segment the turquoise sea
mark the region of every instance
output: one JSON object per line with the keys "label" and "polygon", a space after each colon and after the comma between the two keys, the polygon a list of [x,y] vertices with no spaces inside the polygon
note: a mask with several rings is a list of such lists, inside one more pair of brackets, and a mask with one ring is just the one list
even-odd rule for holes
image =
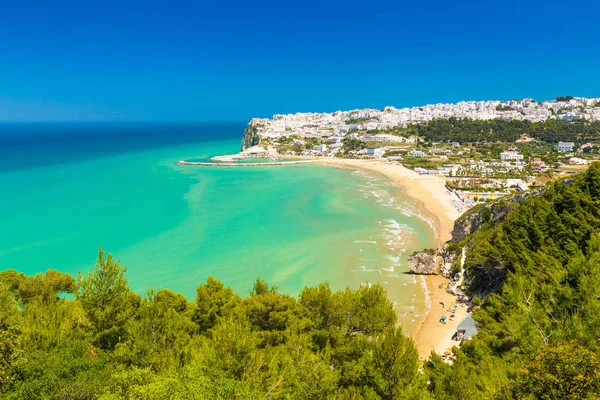
{"label": "turquoise sea", "polygon": [[194,299],[196,286],[212,275],[245,296],[258,276],[279,288],[281,292],[295,295],[305,286],[327,281],[336,289],[372,282],[382,283],[395,303],[407,331],[426,305],[420,281],[407,273],[406,257],[415,250],[433,246],[433,231],[415,204],[387,179],[362,172],[316,165],[299,165],[245,168],[205,168],[176,165],[180,159],[205,160],[215,155],[236,153],[239,149],[244,123],[151,124],[8,124],[0,126],[0,270],[12,268],[29,274],[42,272],[50,268],[73,274],[92,268],[100,246],[126,264],[130,286],[140,294],[150,287],[168,288]]}

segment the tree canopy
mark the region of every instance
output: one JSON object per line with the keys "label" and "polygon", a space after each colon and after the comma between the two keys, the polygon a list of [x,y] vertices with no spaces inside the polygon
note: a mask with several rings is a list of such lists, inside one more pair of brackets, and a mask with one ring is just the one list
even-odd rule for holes
{"label": "tree canopy", "polygon": [[[418,372],[419,360],[413,342],[396,327],[396,317],[392,304],[381,286],[366,284],[355,290],[332,291],[327,284],[305,288],[297,298],[279,293],[277,288],[258,278],[247,297],[242,297],[213,277],[198,286],[195,302],[168,290],[150,290],[142,297],[132,292],[128,286],[125,267],[101,250],[95,267],[76,279],[50,270],[43,274],[27,277],[14,271],[0,273],[0,393],[7,399],[168,399],[343,398],[427,398],[428,393],[424,376]],[[67,292],[75,296],[61,296]]]}
{"label": "tree canopy", "polygon": [[584,120],[577,120],[570,122],[560,119],[551,119],[541,122],[532,122],[525,120],[507,120],[501,119],[483,120],[460,119],[453,117],[446,119],[435,120],[407,127],[412,130],[416,129],[418,135],[429,141],[472,143],[499,142],[514,142],[524,135],[550,143],[556,143],[560,141],[570,141],[582,143],[597,138],[600,131],[600,122],[588,122]]}
{"label": "tree canopy", "polygon": [[[450,398],[491,398],[546,399],[586,399],[599,398],[598,378],[600,371],[598,361],[600,334],[600,163],[593,163],[585,174],[553,183],[536,196],[530,196],[512,207],[510,212],[500,221],[495,221],[493,217],[471,236],[460,244],[467,247],[467,289],[471,295],[485,299],[473,315],[478,324],[478,336],[462,347],[452,368],[441,365],[434,356],[426,366],[436,394]],[[460,387],[454,386],[457,381],[464,382]]]}

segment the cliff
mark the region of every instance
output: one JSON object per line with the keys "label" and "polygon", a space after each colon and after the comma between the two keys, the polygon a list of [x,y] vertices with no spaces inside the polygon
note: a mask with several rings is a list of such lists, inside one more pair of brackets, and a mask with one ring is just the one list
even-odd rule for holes
{"label": "cliff", "polygon": [[455,221],[453,229],[451,242],[455,243],[459,243],[479,229],[484,223],[489,222],[494,226],[503,221],[510,211],[516,208],[522,201],[530,196],[538,196],[542,190],[536,190],[504,198],[491,202],[480,205],[468,211]]}
{"label": "cliff", "polygon": [[259,122],[255,119],[252,119],[246,127],[243,136],[241,146],[241,152],[253,146],[257,145],[260,141],[260,137],[258,131]]}
{"label": "cliff", "polygon": [[522,201],[530,196],[538,196],[541,192],[541,190],[534,191],[508,197],[480,205],[468,211],[455,221],[452,233],[452,238],[447,244],[436,249],[428,249],[416,252],[408,258],[408,262],[409,270],[415,274],[435,274],[444,275],[449,274],[453,264],[457,257],[457,252],[451,249],[455,249],[457,244],[468,238],[478,230],[486,223],[494,226],[502,222],[510,212],[516,208]]}
{"label": "cliff", "polygon": [[495,223],[501,222],[515,205],[512,201],[500,200],[499,201],[478,206],[470,210],[457,219],[454,224],[451,242],[456,243],[460,242],[476,231],[486,222],[492,221]]}
{"label": "cliff", "polygon": [[424,275],[439,274],[446,275],[450,270],[457,256],[456,252],[452,250],[450,246],[444,245],[435,250],[431,249],[416,252],[412,255],[408,257],[408,263],[409,269],[412,273]]}

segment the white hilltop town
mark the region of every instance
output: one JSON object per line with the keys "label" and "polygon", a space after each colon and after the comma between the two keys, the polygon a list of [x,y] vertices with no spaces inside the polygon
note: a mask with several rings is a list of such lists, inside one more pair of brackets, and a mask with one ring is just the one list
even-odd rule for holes
{"label": "white hilltop town", "polygon": [[[539,122],[551,119],[562,119],[568,121],[579,119],[594,121],[600,121],[600,98],[588,98],[565,96],[551,101],[538,102],[530,98],[506,101],[465,101],[454,104],[441,103],[409,108],[386,107],[382,110],[369,108],[327,113],[311,113],[277,114],[270,118],[253,118],[249,124],[255,128],[255,133],[261,138],[276,138],[292,135],[312,137],[343,136],[354,130],[364,131],[389,129],[396,127],[405,127],[411,124],[425,123],[433,120],[451,118],[482,120],[502,119],[507,120],[527,120],[533,122]],[[385,136],[383,141],[395,139]]]}
{"label": "white hilltop town", "polygon": [[[206,165],[249,166],[260,166],[266,163],[346,162],[350,160],[374,165],[385,165],[410,171],[416,179],[440,179],[453,198],[453,207],[461,211],[472,206],[478,201],[484,201],[542,186],[550,180],[579,172],[593,161],[600,161],[600,97],[589,98],[562,96],[550,101],[536,101],[530,98],[506,101],[466,101],[453,104],[436,104],[400,109],[389,106],[382,109],[367,109],[321,113],[276,114],[271,118],[253,118],[244,130],[241,153],[215,157]],[[264,159],[260,162],[244,163],[246,158]]]}

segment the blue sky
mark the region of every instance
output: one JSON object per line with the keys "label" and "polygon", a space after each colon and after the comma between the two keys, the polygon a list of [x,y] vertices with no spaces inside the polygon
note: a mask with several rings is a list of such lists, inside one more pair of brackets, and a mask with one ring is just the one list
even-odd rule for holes
{"label": "blue sky", "polygon": [[3,3],[0,15],[0,121],[93,120],[241,120],[299,111],[327,111],[393,105],[398,107],[440,102],[531,97],[541,100],[561,95],[600,96],[600,41],[598,27],[599,1],[584,0],[576,2],[520,1],[483,2],[436,0],[425,2],[254,1],[250,2],[216,1],[38,1],[22,0]]}

